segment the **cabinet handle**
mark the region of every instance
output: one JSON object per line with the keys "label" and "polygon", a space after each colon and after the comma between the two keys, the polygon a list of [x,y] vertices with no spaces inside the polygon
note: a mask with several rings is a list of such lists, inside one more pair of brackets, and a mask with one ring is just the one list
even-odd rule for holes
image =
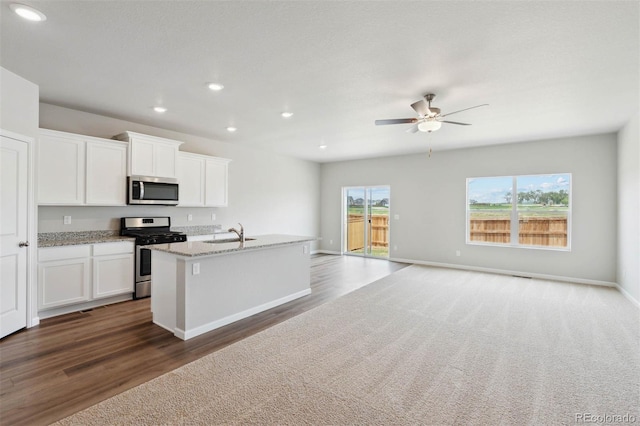
{"label": "cabinet handle", "polygon": [[22,241],[18,243],[19,247],[29,247],[29,242],[27,241]]}

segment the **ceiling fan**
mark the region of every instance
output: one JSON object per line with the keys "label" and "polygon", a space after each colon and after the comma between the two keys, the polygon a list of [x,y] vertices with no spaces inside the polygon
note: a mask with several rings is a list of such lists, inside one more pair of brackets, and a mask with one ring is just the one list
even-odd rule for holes
{"label": "ceiling fan", "polygon": [[488,106],[490,104],[484,104],[471,107],[445,114],[441,114],[440,108],[432,107],[430,102],[435,98],[435,94],[429,93],[424,96],[424,100],[420,100],[410,105],[420,117],[416,118],[375,120],[375,125],[404,124],[415,124],[406,131],[414,134],[418,131],[427,132],[431,132],[440,129],[442,123],[461,125],[471,125],[468,123],[464,123],[445,120],[443,118],[456,113],[484,106]]}

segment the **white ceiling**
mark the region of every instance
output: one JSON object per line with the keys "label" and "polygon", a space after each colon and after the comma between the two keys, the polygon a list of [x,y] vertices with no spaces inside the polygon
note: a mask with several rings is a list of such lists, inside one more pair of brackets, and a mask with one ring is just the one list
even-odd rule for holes
{"label": "white ceiling", "polygon": [[[49,19],[40,23],[25,22],[9,10],[9,1],[1,0],[1,65],[40,86],[40,101],[237,144],[242,144],[320,162],[438,150],[576,135],[617,131],[639,109],[639,1],[492,1],[110,1],[52,1],[18,0],[41,10]],[[434,104],[445,113],[488,102],[490,106],[455,114],[450,120],[468,122],[473,126],[445,125],[434,134],[404,132],[410,125],[374,126],[374,119],[415,117],[409,105],[430,91],[437,94]],[[214,94],[205,85],[212,80],[224,84],[225,90]],[[160,104],[169,109],[164,115],[156,114],[150,107]],[[279,116],[285,109],[295,113],[289,120]],[[224,130],[231,124],[239,129],[233,135]]]}

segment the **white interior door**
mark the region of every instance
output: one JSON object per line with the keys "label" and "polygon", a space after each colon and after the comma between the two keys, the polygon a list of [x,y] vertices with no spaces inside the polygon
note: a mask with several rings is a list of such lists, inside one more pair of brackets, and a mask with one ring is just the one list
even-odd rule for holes
{"label": "white interior door", "polygon": [[0,147],[0,321],[0,338],[27,326],[27,277],[28,187],[28,143],[2,135]]}

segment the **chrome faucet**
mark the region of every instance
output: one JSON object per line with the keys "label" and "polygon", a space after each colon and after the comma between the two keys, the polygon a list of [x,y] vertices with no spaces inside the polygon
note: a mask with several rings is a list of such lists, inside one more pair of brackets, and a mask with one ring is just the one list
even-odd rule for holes
{"label": "chrome faucet", "polygon": [[235,232],[238,236],[241,243],[244,243],[245,241],[244,229],[242,224],[241,223],[237,223],[240,225],[240,231],[239,231],[234,228],[232,228],[228,229],[228,232]]}

